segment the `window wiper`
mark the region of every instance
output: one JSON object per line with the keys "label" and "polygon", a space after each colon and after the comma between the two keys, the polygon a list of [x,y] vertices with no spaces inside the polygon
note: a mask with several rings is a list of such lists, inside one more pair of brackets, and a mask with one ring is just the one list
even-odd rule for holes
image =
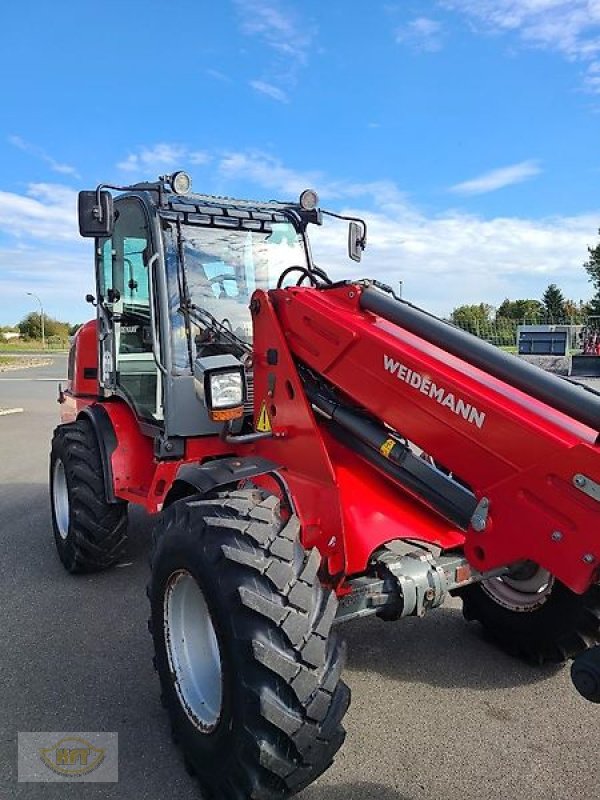
{"label": "window wiper", "polygon": [[244,355],[252,355],[252,348],[249,344],[239,337],[228,327],[222,322],[218,320],[207,310],[198,306],[190,301],[186,303],[181,305],[178,310],[185,316],[188,321],[190,320],[202,328],[208,329],[217,333],[219,337],[225,340]]}

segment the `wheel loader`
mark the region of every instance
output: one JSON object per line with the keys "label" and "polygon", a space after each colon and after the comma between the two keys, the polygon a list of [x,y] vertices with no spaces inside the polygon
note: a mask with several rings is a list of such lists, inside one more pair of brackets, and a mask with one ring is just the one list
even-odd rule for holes
{"label": "wheel loader", "polygon": [[348,223],[348,256],[358,262],[366,244],[366,222],[320,208],[317,194],[307,189],[296,202],[259,202],[193,193],[189,176],[181,172],[125,187],[103,185],[79,195],[79,233],[94,240],[96,293],[88,296],[96,317],[78,330],[70,349],[67,386],[58,390],[62,415],[51,445],[50,484],[54,538],[63,567],[74,573],[105,569],[118,562],[126,544],[128,504],[138,504],[155,517],[148,595],[149,620],[162,701],[189,771],[196,775],[206,796],[230,800],[284,798],[301,791],[329,767],[344,739],[343,719],[351,697],[343,678],[345,649],[338,627],[346,621],[370,615],[388,621],[429,614],[451,595],[461,596],[466,619],[478,621],[503,648],[534,662],[575,660],[571,672],[577,689],[591,701],[600,701],[600,490],[600,396],[535,368],[397,298],[390,287],[374,280],[333,280],[312,258],[308,230],[336,218]]}

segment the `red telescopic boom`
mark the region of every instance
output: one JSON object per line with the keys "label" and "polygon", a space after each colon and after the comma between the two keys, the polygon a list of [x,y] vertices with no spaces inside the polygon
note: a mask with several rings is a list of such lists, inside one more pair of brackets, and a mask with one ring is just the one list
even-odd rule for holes
{"label": "red telescopic boom", "polygon": [[[419,446],[473,494],[473,504],[464,531],[464,550],[473,568],[483,572],[528,559],[541,565],[577,593],[584,592],[596,577],[600,555],[597,533],[600,505],[600,453],[597,446],[600,397],[509,356],[410,305],[397,301],[371,286],[356,284],[323,289],[291,288],[256,294],[255,310],[262,305],[271,307],[296,368],[304,369],[338,398],[336,402],[349,413],[359,414]],[[277,370],[257,357],[256,374],[258,394],[267,394]],[[420,499],[414,485],[402,486],[414,498],[434,507],[430,496]],[[261,342],[261,314],[254,313],[257,342]],[[270,314],[265,342],[275,341]],[[292,436],[286,446],[289,460],[296,442]],[[274,419],[274,431],[286,421],[278,417]],[[387,457],[383,446],[379,456]]]}

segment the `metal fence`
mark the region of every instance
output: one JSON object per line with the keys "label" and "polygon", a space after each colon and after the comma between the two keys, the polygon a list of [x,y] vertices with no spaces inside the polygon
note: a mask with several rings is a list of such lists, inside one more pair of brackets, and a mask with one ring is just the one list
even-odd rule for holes
{"label": "metal fence", "polygon": [[580,317],[557,320],[548,320],[537,318],[527,318],[519,320],[503,319],[492,321],[459,321],[452,323],[462,329],[501,348],[517,351],[517,332],[520,325],[551,325],[569,329],[568,343],[569,349],[576,350],[581,346],[581,333],[588,322]]}

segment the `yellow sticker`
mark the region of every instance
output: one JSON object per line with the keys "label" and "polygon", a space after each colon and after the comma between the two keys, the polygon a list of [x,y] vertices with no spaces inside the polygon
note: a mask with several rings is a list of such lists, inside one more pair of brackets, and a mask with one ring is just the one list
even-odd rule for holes
{"label": "yellow sticker", "polygon": [[271,432],[272,428],[270,418],[267,410],[266,401],[263,401],[260,412],[257,424],[256,425],[256,430],[260,432]]}
{"label": "yellow sticker", "polygon": [[379,448],[381,454],[388,458],[391,451],[396,444],[395,440],[389,437]]}

